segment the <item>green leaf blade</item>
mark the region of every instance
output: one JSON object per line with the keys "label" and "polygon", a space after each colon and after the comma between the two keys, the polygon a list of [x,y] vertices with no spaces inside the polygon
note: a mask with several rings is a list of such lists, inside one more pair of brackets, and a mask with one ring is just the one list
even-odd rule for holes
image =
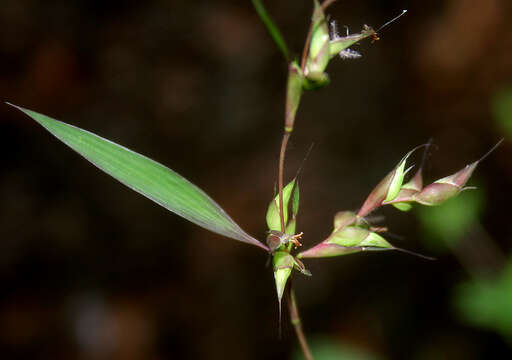
{"label": "green leaf blade", "polygon": [[24,108],[14,105],[8,104],[23,112],[41,125],[52,134],[97,167],[125,185],[167,209],[204,228],[227,237],[254,245],[267,250],[266,246],[242,230],[217,203],[199,188],[175,172],[161,164],[142,155],[106,139],[87,131]]}

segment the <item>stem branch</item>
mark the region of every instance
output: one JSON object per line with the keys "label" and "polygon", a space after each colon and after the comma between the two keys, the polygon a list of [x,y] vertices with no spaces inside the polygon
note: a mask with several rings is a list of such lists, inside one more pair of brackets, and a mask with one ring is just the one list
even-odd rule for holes
{"label": "stem branch", "polygon": [[292,285],[292,282],[290,278],[290,283],[288,287],[287,295],[288,299],[287,300],[290,316],[290,320],[294,328],[302,350],[304,354],[306,360],[314,360],[310,350],[305,336],[302,328],[301,319],[299,313],[295,296]]}
{"label": "stem branch", "polygon": [[284,181],[283,182],[284,174],[284,162],[287,144],[291,133],[286,131],[283,135],[281,146],[279,161],[279,173],[278,177],[279,197],[280,220],[281,224],[281,230],[284,234],[286,230],[285,226],[284,211],[283,191]]}
{"label": "stem branch", "polygon": [[[300,66],[301,70],[298,70],[296,63],[290,64],[286,97],[286,104],[284,133],[282,137],[279,160],[278,186],[279,192],[279,210],[281,230],[284,234],[286,231],[286,227],[284,215],[284,202],[283,198],[284,176],[284,164],[287,145],[294,127],[295,115],[299,105],[303,87],[303,78],[313,30],[313,21],[309,29],[302,55]],[[292,286],[291,277],[287,289],[287,299],[291,322],[294,327],[295,331],[306,360],[314,360],[310,350],[303,330],[295,296]],[[325,0],[322,4],[323,11],[337,0]]]}

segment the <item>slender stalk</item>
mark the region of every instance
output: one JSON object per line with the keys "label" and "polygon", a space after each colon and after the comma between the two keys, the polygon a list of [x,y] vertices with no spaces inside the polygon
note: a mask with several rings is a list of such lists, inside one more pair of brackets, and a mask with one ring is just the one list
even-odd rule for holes
{"label": "slender stalk", "polygon": [[[299,90],[293,86],[295,84],[290,79],[293,79],[293,73],[298,71],[290,64],[289,82],[287,88],[286,101],[285,122],[284,131],[281,143],[279,162],[278,182],[279,196],[280,222],[282,232],[286,232],[286,226],[284,216],[284,202],[283,198],[284,176],[284,164],[287,145],[293,129],[295,118],[295,114],[299,104],[302,90],[302,85],[299,86]],[[305,335],[303,331],[297,305],[290,277],[290,282],[287,288],[288,305],[291,321],[293,325],[306,360],[314,360],[307,343]],[[311,23],[306,40],[303,51],[300,65],[301,69],[301,74],[304,74],[313,28],[313,23]],[[326,0],[322,3],[323,11],[337,0]]]}
{"label": "slender stalk", "polygon": [[307,56],[309,51],[309,47],[311,40],[313,27],[313,23],[312,22],[309,28],[305,44],[305,46],[304,46],[301,58],[301,72],[304,73],[305,71],[306,64],[307,60]]}
{"label": "slender stalk", "polygon": [[295,295],[294,293],[291,278],[290,283],[287,289],[287,298],[288,307],[290,315],[290,320],[294,328],[302,350],[304,354],[306,360],[313,360],[313,357],[308,345],[305,335],[302,328],[301,318],[299,313]]}

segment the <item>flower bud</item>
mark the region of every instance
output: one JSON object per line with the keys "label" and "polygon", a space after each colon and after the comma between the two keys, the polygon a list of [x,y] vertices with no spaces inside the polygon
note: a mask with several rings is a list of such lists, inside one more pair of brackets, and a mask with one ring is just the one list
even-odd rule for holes
{"label": "flower bud", "polygon": [[293,256],[288,253],[284,251],[277,251],[273,257],[273,264],[275,283],[279,304],[281,301],[288,279],[290,276],[295,263]]}
{"label": "flower bud", "polygon": [[432,206],[438,205],[455,196],[459,193],[464,190],[464,185],[466,184],[478,163],[478,161],[467,166],[458,172],[450,176],[438,180],[427,186],[420,192],[414,195],[413,199],[417,202],[423,205]]}
{"label": "flower bud", "polygon": [[326,240],[314,247],[301,253],[296,257],[301,258],[308,258],[331,257],[350,254],[362,251],[373,250],[390,250],[395,248],[390,244],[380,235],[368,229],[358,226],[345,226],[338,230],[335,230]]}
{"label": "flower bud", "polygon": [[[298,210],[299,192],[295,179],[294,179],[283,188],[283,211],[285,227],[288,223],[288,212],[290,201],[292,199],[292,209],[293,217],[295,218],[297,214]],[[279,195],[278,193],[269,205],[266,216],[267,225],[270,230],[281,231],[280,211],[279,202]]]}
{"label": "flower bud", "polygon": [[312,29],[310,45],[306,66],[307,71],[305,75],[308,77],[310,73],[317,74],[323,73],[330,59],[330,43],[329,28],[322,7],[317,0],[314,0],[314,9],[312,21]]}
{"label": "flower bud", "polygon": [[392,246],[382,237],[376,233],[364,228],[357,226],[347,226],[336,232],[334,234],[328,241],[327,243],[341,245],[339,246],[354,247],[370,247],[391,248]]}
{"label": "flower bud", "polygon": [[281,303],[285,288],[288,280],[291,274],[293,268],[299,271],[303,274],[307,276],[311,276],[311,272],[305,268],[304,264],[299,260],[295,258],[286,251],[277,251],[273,256],[273,267],[276,289],[279,305],[279,311],[281,314]]}
{"label": "flower bud", "polygon": [[397,165],[374,189],[370,194],[359,211],[357,216],[363,217],[384,203],[394,200],[398,195],[402,186],[405,174],[409,171],[410,168],[406,170],[405,166],[407,158],[418,148],[415,148],[406,154]]}
{"label": "flower bud", "polygon": [[502,139],[494,146],[482,157],[478,160],[466,166],[455,174],[442,178],[427,186],[420,192],[412,196],[413,200],[423,205],[430,206],[436,206],[457,195],[468,188],[464,187],[479,163],[487,157],[491,153],[502,143],[504,139]]}
{"label": "flower bud", "polygon": [[420,168],[409,182],[403,185],[402,186],[396,198],[389,202],[383,202],[383,204],[390,204],[399,210],[404,211],[408,211],[412,209],[412,205],[411,202],[415,202],[413,196],[420,192],[423,186],[422,172],[422,168]]}
{"label": "flower bud", "polygon": [[330,30],[325,16],[324,9],[317,0],[314,0],[314,8],[312,20],[311,37],[308,54],[304,71],[305,80],[303,84],[305,89],[309,90],[319,88],[325,86],[329,83],[329,76],[324,72],[330,60],[337,55],[344,59],[355,59],[361,57],[359,53],[348,48],[363,39],[371,37],[373,41],[378,40],[377,33],[371,27],[364,25],[363,29],[360,33],[348,35],[345,37],[340,37],[335,28],[335,22],[331,22],[332,29]]}
{"label": "flower bud", "polygon": [[439,183],[435,182],[435,183],[428,185],[423,191],[418,194],[414,196],[414,200],[419,203],[423,205],[430,206],[434,206],[439,205],[449,199],[457,195],[462,189],[454,185],[446,183]]}
{"label": "flower bud", "polygon": [[319,258],[332,257],[360,252],[361,250],[357,248],[353,248],[341,246],[335,244],[331,244],[324,242],[322,242],[311,248],[305,251],[301,252],[297,255],[297,258]]}

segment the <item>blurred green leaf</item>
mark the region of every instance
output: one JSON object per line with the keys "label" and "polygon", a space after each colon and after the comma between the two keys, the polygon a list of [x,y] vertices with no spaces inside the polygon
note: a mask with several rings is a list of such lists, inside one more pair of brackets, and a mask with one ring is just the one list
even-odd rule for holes
{"label": "blurred green leaf", "polygon": [[[311,339],[310,347],[315,360],[377,360],[381,358],[364,349],[347,344],[342,343],[330,338],[323,337]],[[293,358],[295,360],[304,360],[304,356],[301,351],[296,351]]]}
{"label": "blurred green leaf", "polygon": [[285,41],[281,33],[278,28],[268,14],[265,8],[260,0],[252,0],[253,5],[260,18],[266,27],[270,34],[273,39],[282,53],[286,60],[289,61],[289,52],[286,45]]}
{"label": "blurred green leaf", "polygon": [[454,247],[462,237],[474,223],[478,221],[479,215],[483,209],[485,196],[481,188],[476,191],[469,190],[464,192],[464,196],[460,197],[454,198],[439,206],[435,207],[422,207],[418,208],[418,217],[422,226],[422,232],[428,241],[428,245],[439,250]]}
{"label": "blurred green leaf", "polygon": [[125,185],[171,211],[200,226],[221,235],[266,249],[268,248],[260,242],[243,231],[226,213],[219,205],[200,189],[181,176],[170,169],[144,156],[87,131],[24,108],[10,104],[25,113],[45,128],[53,135],[77,152],[93,164]]}
{"label": "blurred green leaf", "polygon": [[493,96],[491,104],[491,109],[495,120],[503,132],[505,132],[508,137],[512,137],[512,87],[508,87],[498,92]]}
{"label": "blurred green leaf", "polygon": [[507,340],[512,343],[512,259],[509,259],[508,264],[498,278],[494,280],[480,279],[465,283],[457,287],[454,298],[455,304],[460,315],[464,320],[476,326],[497,332]]}

